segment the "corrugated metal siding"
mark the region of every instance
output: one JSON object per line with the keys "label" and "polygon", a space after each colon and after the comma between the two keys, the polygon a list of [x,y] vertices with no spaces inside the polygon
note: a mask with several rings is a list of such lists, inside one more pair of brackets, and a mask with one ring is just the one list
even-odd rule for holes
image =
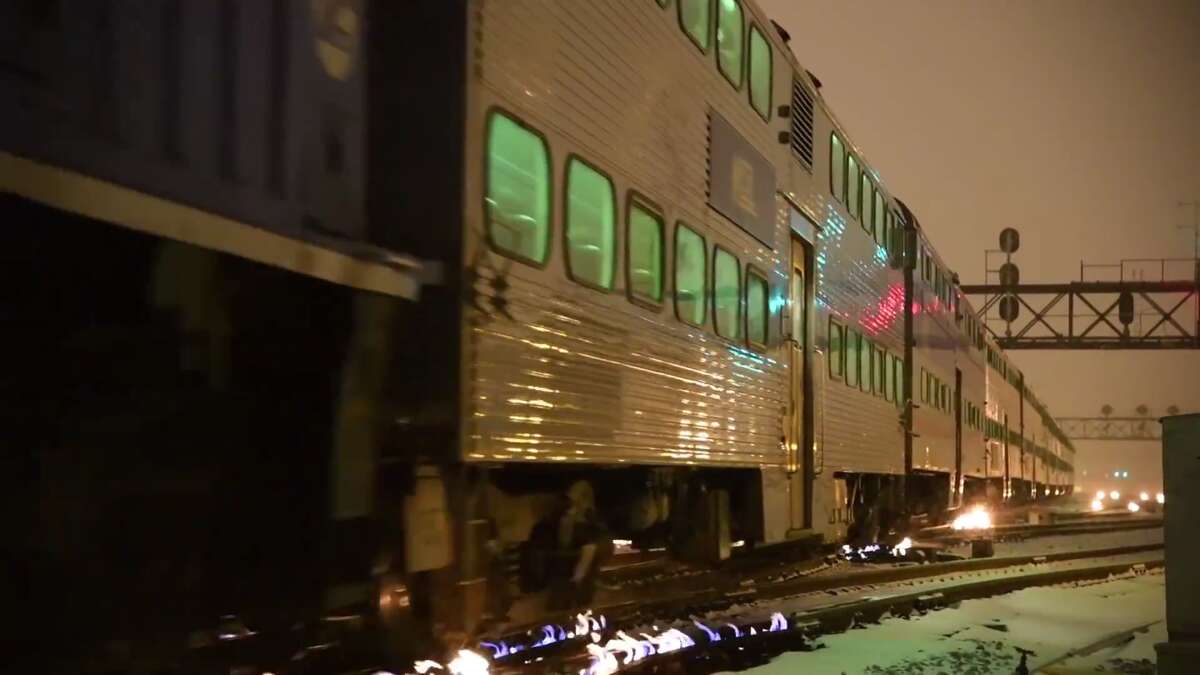
{"label": "corrugated metal siding", "polygon": [[[482,237],[471,238],[468,255],[481,275],[475,286],[483,312],[471,312],[467,351],[468,461],[534,460],[759,466],[784,466],[786,459],[781,442],[788,395],[788,372],[775,350],[760,356],[715,336],[710,325],[695,329],[676,320],[670,303],[658,310],[629,303],[620,273],[613,293],[603,293],[569,282],[564,267],[561,222],[562,171],[568,153],[580,154],[613,176],[623,213],[626,192],[636,190],[663,206],[667,228],[668,286],[674,222],[684,220],[706,236],[709,247],[719,244],[768,273],[775,300],[785,295],[790,252],[786,218],[777,223],[773,248],[763,246],[706,206],[708,110],[715,110],[777,167],[783,167],[788,149],[774,138],[782,119],[768,125],[718,73],[713,54],[704,57],[679,29],[674,12],[640,0],[600,0],[588,3],[562,3],[551,0],[510,0],[476,3],[476,85],[468,123],[482,128],[487,111],[497,106],[514,112],[549,138],[556,180],[556,227],[549,264],[540,270],[485,252]],[[466,204],[470,232],[482,232],[482,210],[478,202]],[[482,187],[477,160],[468,157],[468,183]],[[502,292],[489,282],[498,269],[510,287]],[[503,295],[510,318],[489,309]],[[772,340],[778,342],[778,301],[772,317]],[[775,76],[775,102],[782,97],[779,74]],[[618,229],[618,251],[624,251],[624,227]],[[777,74],[784,59],[775,53]]]}
{"label": "corrugated metal siding", "polygon": [[817,257],[817,343],[821,352],[815,378],[823,384],[822,411],[825,470],[902,474],[904,469],[904,439],[898,404],[859,390],[828,376],[828,321],[831,314],[841,323],[856,329],[896,356],[903,358],[903,277],[901,271],[891,269],[880,248],[829,192],[828,139],[834,124],[824,110],[818,106],[814,122],[819,151],[815,159],[811,181],[797,182],[799,188],[810,187],[807,193],[797,194],[797,198],[821,228]]}

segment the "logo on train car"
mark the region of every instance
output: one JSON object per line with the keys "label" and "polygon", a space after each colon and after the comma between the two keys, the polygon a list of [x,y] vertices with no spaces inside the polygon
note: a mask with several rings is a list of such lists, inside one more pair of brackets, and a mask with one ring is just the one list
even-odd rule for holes
{"label": "logo on train car", "polygon": [[709,205],[767,246],[773,248],[775,223],[774,212],[776,179],[774,167],[725,119],[713,112],[710,117],[709,180]]}
{"label": "logo on train car", "polygon": [[356,0],[312,0],[313,25],[316,53],[327,75],[331,78],[344,81],[349,77],[354,67],[360,39],[361,26],[360,21],[361,13],[358,9]]}

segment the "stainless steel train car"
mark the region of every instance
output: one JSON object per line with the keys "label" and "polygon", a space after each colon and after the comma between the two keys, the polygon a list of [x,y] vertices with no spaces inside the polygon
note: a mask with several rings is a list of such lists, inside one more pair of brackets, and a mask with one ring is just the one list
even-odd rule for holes
{"label": "stainless steel train car", "polygon": [[[792,55],[786,34],[750,0],[506,0],[177,2],[158,5],[64,2],[47,11],[17,3],[4,16],[38,47],[2,54],[17,71],[42,75],[2,81],[22,101],[0,133],[5,208],[39,227],[6,233],[31,261],[47,250],[69,249],[18,314],[39,330],[27,347],[45,361],[76,364],[48,386],[29,368],[10,381],[73,431],[68,439],[28,444],[28,466],[53,467],[23,487],[44,505],[31,515],[26,544],[59,561],[123,560],[141,549],[106,542],[131,505],[189,505],[131,529],[135,541],[177,528],[143,580],[147,597],[171,593],[192,616],[240,603],[220,581],[256,550],[254,532],[271,531],[277,558],[315,554],[251,608],[270,613],[368,613],[388,627],[442,623],[471,631],[509,581],[498,560],[515,551],[524,556],[564,509],[592,513],[603,536],[713,564],[729,557],[735,540],[754,548],[794,541],[878,540],[918,519],[938,521],[967,501],[1033,497],[1035,487],[1070,489],[1069,447],[957,291],[957,277],[820,96],[820,83]],[[233,519],[238,538],[218,565],[191,569],[192,535],[218,541],[212,519]],[[97,477],[111,447],[135,449],[114,465],[134,477],[119,486]],[[89,386],[116,359],[136,356],[120,379]],[[115,409],[114,391],[153,419],[140,425]],[[279,561],[262,564],[240,585],[254,591]],[[46,536],[44,522],[64,523],[79,536]],[[179,590],[177,567],[204,581]],[[95,282],[71,284],[68,269]],[[90,531],[96,513],[111,526]]]}

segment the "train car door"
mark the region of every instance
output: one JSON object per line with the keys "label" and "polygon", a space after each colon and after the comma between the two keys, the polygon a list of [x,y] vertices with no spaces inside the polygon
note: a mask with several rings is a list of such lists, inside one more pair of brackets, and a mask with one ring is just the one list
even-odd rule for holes
{"label": "train car door", "polygon": [[954,403],[955,427],[955,457],[954,494],[950,497],[954,506],[961,506],[965,481],[963,475],[963,425],[962,402],[962,371],[956,367]]}
{"label": "train car door", "polygon": [[789,314],[788,359],[790,378],[789,434],[788,443],[789,507],[792,530],[801,530],[810,527],[811,519],[809,491],[813,474],[813,468],[809,449],[813,447],[811,431],[812,419],[808,350],[810,343],[810,290],[809,265],[811,250],[808,243],[795,236],[792,240],[791,271],[789,281]]}

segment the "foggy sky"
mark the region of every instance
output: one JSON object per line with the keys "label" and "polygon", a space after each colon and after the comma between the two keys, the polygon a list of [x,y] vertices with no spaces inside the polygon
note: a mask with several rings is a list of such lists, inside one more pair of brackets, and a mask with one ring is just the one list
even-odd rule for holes
{"label": "foggy sky", "polygon": [[[1192,233],[1176,227],[1192,221],[1192,210],[1176,203],[1200,198],[1200,1],[1050,0],[857,0],[757,0],[765,12],[790,32],[797,59],[823,81],[823,95],[891,190],[912,208],[942,256],[966,284],[984,281],[983,249],[996,247],[997,232],[1008,225],[1020,229],[1023,244],[1016,258],[1024,282],[1065,282],[1079,279],[1081,259],[1093,264],[1124,259],[1192,256]],[[1142,403],[1159,415],[1172,403],[1188,411],[1200,411],[1200,353],[1188,351],[1138,352],[1021,351],[1009,353],[1055,415],[1096,415],[1106,402],[1125,415]],[[1127,467],[1136,481],[1159,482],[1158,444],[1076,442],[1085,488],[1098,473]]]}

